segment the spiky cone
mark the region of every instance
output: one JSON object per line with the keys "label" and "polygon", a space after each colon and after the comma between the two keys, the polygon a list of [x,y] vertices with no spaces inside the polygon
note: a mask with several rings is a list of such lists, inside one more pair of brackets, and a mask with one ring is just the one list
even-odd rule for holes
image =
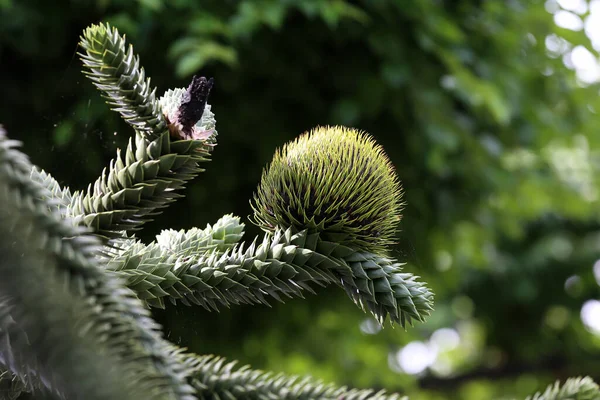
{"label": "spiky cone", "polygon": [[382,148],[367,134],[353,129],[337,126],[327,126],[313,129],[277,150],[273,160],[263,173],[252,206],[254,212],[253,221],[267,232],[290,228],[296,233],[306,229],[309,233],[320,232],[323,239],[343,244],[354,249],[384,254],[394,241],[396,230],[401,217],[402,203],[402,188],[393,167]]}
{"label": "spiky cone", "polygon": [[276,152],[274,159],[263,173],[253,204],[254,220],[263,230],[270,232],[276,229],[290,229],[294,232],[306,230],[309,244],[305,247],[340,261],[342,266],[334,269],[348,295],[364,310],[370,310],[382,324],[388,315],[391,321],[398,322],[403,326],[415,319],[421,321],[432,309],[433,293],[410,274],[401,272],[401,264],[385,257],[400,221],[403,203],[401,186],[393,167],[381,147],[368,135],[353,129],[337,127],[319,127],[302,135]]}

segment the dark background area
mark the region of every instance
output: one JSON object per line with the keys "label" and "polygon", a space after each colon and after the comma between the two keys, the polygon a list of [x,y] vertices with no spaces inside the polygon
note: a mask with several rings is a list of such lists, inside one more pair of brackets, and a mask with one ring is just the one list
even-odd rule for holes
{"label": "dark background area", "polygon": [[[82,30],[91,23],[108,21],[128,36],[158,92],[187,85],[195,73],[216,78],[210,101],[217,119],[218,143],[206,171],[186,189],[186,198],[176,202],[138,235],[148,242],[164,228],[183,229],[213,223],[226,212],[241,216],[246,223],[246,242],[261,232],[245,218],[252,212],[249,203],[263,169],[277,148],[315,125],[342,124],[368,131],[385,148],[403,183],[407,205],[393,256],[406,263],[407,270],[423,277],[436,294],[436,310],[426,323],[406,329],[379,328],[335,287],[320,289],[317,296],[291,300],[283,305],[237,307],[217,313],[181,306],[154,312],[170,339],[197,352],[219,354],[257,368],[311,376],[352,386],[384,388],[405,393],[413,399],[475,399],[523,397],[555,380],[588,373],[598,380],[600,344],[600,262],[600,152],[598,83],[579,79],[572,56],[585,47],[597,62],[598,54],[582,29],[563,29],[554,23],[556,12],[568,12],[552,1],[328,1],[56,0],[0,0],[0,120],[12,138],[21,140],[33,162],[76,191],[93,181],[133,133],[80,72],[77,43]],[[571,13],[576,19],[587,20],[592,6]]]}

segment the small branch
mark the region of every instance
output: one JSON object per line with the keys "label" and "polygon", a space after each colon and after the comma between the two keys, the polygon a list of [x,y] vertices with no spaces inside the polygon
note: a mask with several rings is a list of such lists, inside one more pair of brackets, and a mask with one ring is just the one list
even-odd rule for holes
{"label": "small branch", "polygon": [[197,391],[196,395],[200,400],[219,399],[234,399],[242,400],[273,399],[289,400],[302,399],[327,400],[361,400],[365,399],[374,400],[408,400],[408,398],[395,393],[388,394],[384,390],[378,391],[371,389],[362,390],[328,384],[310,377],[288,376],[281,373],[277,374],[251,369],[247,366],[237,367],[235,362],[229,362],[222,358],[210,355],[200,356],[191,354],[181,356],[192,371],[191,383]]}
{"label": "small branch", "polygon": [[[322,240],[319,235],[302,232],[293,235],[289,229],[264,236],[261,242],[255,239],[248,247],[238,243],[224,252],[211,250],[212,242],[209,232],[198,231],[194,234],[181,234],[186,240],[180,240],[175,232],[162,232],[160,240],[146,246],[140,243],[133,243],[113,253],[107,263],[107,268],[123,278],[127,286],[136,292],[138,296],[152,306],[163,307],[165,299],[203,306],[209,310],[218,310],[219,305],[228,307],[232,304],[267,304],[267,295],[281,302],[285,297],[302,296],[303,290],[312,291],[310,284],[321,285],[336,284],[344,289],[348,295],[363,311],[371,312],[382,325],[386,319],[403,325],[412,324],[413,320],[423,321],[432,309],[432,292],[413,275],[402,271],[401,264],[392,259],[366,252],[359,252],[339,244]],[[161,243],[177,242],[181,244],[174,248],[165,248]]]}

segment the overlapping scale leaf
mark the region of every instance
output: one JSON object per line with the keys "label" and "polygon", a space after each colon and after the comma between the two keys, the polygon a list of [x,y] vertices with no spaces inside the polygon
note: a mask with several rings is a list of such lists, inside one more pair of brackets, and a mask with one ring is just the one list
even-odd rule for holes
{"label": "overlapping scale leaf", "polygon": [[412,325],[412,319],[423,322],[425,317],[429,315],[433,309],[433,293],[421,282],[417,281],[417,277],[409,273],[402,272],[402,264],[390,259],[372,253],[358,252],[343,259],[353,272],[352,278],[341,276],[342,283],[348,295],[365,311],[370,311],[382,325],[388,316],[392,322],[399,322],[403,327],[407,323]]}
{"label": "overlapping scale leaf", "polygon": [[42,186],[47,189],[47,195],[44,199],[51,207],[56,209],[63,217],[68,211],[67,209],[71,203],[72,195],[68,187],[63,188],[49,173],[34,166],[31,171],[30,177],[33,181],[38,183]]}
{"label": "overlapping scale leaf", "polygon": [[320,254],[326,255],[331,259],[338,260],[338,265],[332,269],[339,282],[349,296],[362,310],[371,312],[382,325],[388,317],[391,322],[400,323],[403,327],[415,320],[423,322],[433,309],[433,294],[423,282],[419,282],[415,276],[402,270],[402,264],[390,258],[365,251],[358,251],[339,243],[322,240],[320,233],[314,233],[299,237],[305,242],[296,242],[300,246],[309,248]]}
{"label": "overlapping scale leaf", "polygon": [[32,358],[26,359],[18,350],[13,348],[15,341],[23,343],[26,339],[26,333],[23,329],[19,327],[11,314],[14,312],[12,303],[7,296],[3,296],[0,300],[0,346],[0,393],[6,397],[11,399],[15,399],[23,392],[44,392],[53,391],[55,395],[60,396],[56,387],[52,387],[51,382],[39,378],[40,373],[38,371],[40,368],[39,361]]}

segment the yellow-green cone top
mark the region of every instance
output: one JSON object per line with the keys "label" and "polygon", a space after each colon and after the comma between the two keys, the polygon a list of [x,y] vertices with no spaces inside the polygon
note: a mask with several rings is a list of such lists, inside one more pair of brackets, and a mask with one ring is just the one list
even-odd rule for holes
{"label": "yellow-green cone top", "polygon": [[340,126],[326,126],[316,128],[303,134],[277,151],[270,165],[264,171],[253,204],[254,220],[263,230],[272,231],[278,228],[291,228],[296,231],[306,230],[323,232],[324,238],[358,249],[384,254],[393,242],[403,206],[401,186],[393,166],[381,146],[377,144],[371,136],[363,132]]}

